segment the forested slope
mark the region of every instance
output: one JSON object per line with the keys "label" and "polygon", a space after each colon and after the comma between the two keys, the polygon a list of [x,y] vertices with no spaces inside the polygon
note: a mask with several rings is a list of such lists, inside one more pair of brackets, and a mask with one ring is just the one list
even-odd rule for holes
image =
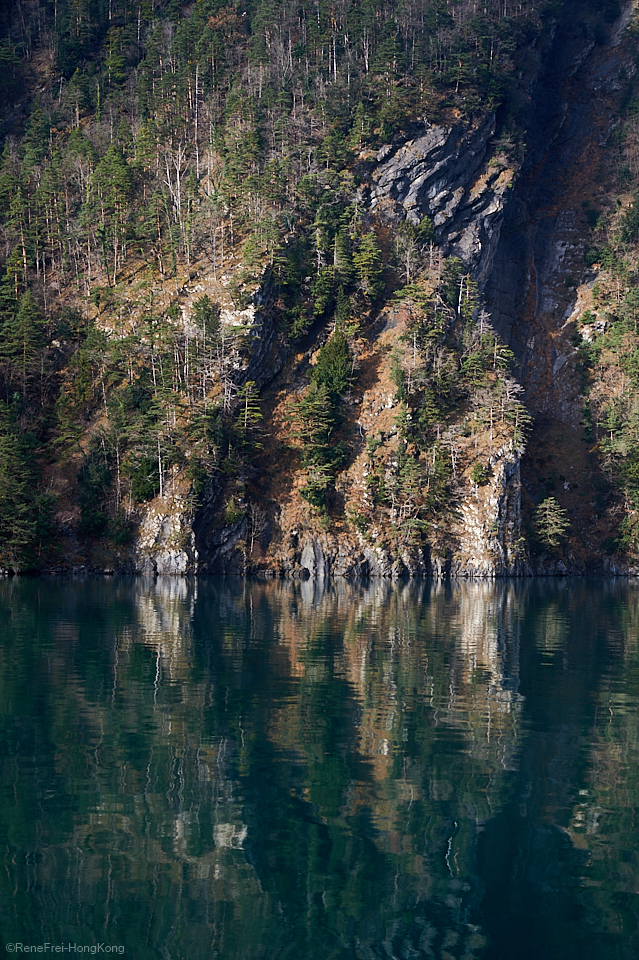
{"label": "forested slope", "polygon": [[[596,476],[606,474],[605,527],[587,557],[576,557],[570,539],[571,509],[532,468],[522,529],[519,502],[519,461],[538,410],[524,406],[521,362],[495,328],[484,299],[506,207],[525,162],[538,78],[552,53],[557,24],[577,17],[586,56],[616,42],[622,9],[616,3],[492,2],[250,2],[238,4],[105,0],[23,0],[4,5],[0,46],[3,154],[0,169],[0,562],[5,569],[62,569],[259,572],[291,575],[445,573],[488,575],[599,564],[607,550],[620,568],[635,556],[633,373],[633,313],[636,225],[629,197],[635,187],[633,61],[628,52],[619,67],[618,104],[625,111],[615,147],[625,163],[605,169],[611,192],[623,185],[622,199],[595,210],[584,272],[598,262],[603,273],[594,296],[610,318],[579,321],[588,333],[569,363],[582,365]],[[623,382],[609,390],[613,367]],[[622,331],[623,361],[614,351]]]}

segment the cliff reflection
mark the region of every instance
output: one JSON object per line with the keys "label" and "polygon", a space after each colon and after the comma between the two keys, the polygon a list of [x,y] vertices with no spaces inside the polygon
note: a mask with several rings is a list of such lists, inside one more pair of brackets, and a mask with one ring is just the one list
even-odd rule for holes
{"label": "cliff reflection", "polygon": [[[614,590],[589,601],[567,594],[560,585],[474,584],[262,584],[168,580],[79,582],[15,581],[0,584],[0,736],[5,794],[1,807],[0,841],[7,849],[1,921],[14,940],[61,942],[87,935],[126,944],[137,956],[290,957],[498,957],[489,951],[504,931],[486,911],[503,878],[529,876],[514,836],[522,823],[553,822],[544,849],[567,843],[578,858],[552,879],[535,877],[525,882],[555,890],[580,881],[584,858],[609,869],[633,823],[622,810],[636,758],[636,712],[619,664],[635,664],[637,610]],[[591,660],[578,633],[589,622],[591,645],[613,609],[625,618],[604,643],[613,665],[600,673],[591,745],[580,739],[593,702]],[[579,901],[613,927],[615,906],[584,887]],[[498,879],[484,863],[488,847],[503,865]],[[546,712],[543,736],[531,735],[542,710]],[[571,663],[580,671],[563,687]]]}

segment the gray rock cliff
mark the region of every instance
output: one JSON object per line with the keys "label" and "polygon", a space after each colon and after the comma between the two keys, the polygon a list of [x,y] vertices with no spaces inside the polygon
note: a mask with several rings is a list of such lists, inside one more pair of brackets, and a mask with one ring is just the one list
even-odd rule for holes
{"label": "gray rock cliff", "polygon": [[[565,275],[583,269],[583,243],[562,170],[572,169],[578,181],[583,151],[591,143],[593,118],[599,123],[597,137],[607,138],[612,120],[596,113],[597,92],[613,89],[620,69],[634,70],[611,40],[607,48],[597,47],[583,24],[571,21],[569,10],[561,24],[548,30],[540,72],[529,76],[522,88],[528,100],[522,124],[528,131],[528,148],[521,165],[508,157],[495,138],[496,116],[490,113],[466,122],[415,125],[407,137],[384,146],[373,159],[361,160],[359,196],[369,216],[391,231],[404,220],[417,224],[426,216],[432,221],[438,248],[446,256],[458,256],[483,293],[497,330],[518,355],[534,413],[545,407],[569,423],[577,417],[581,401],[570,376],[569,351],[555,336],[573,307]],[[393,555],[369,536],[277,528],[282,511],[275,507],[263,538],[265,551],[272,550],[272,565],[252,566],[247,560],[248,520],[224,526],[219,517],[219,484],[212,483],[206,500],[195,516],[177,505],[175,517],[151,511],[142,524],[136,562],[142,571],[184,574],[196,572],[242,573],[248,570],[322,582],[334,577],[372,576],[393,579],[422,576],[472,578],[581,571],[578,561],[540,560],[536,565],[527,560],[521,534],[521,453],[511,445],[491,453],[489,482],[479,487],[471,486],[459,504],[459,519],[451,525],[445,550],[412,549]],[[272,292],[267,278],[254,296],[254,324],[237,360],[239,381],[253,380],[266,392],[272,387],[291,353],[291,345],[279,342],[271,308]],[[544,336],[554,338],[552,351],[539,348]]]}
{"label": "gray rock cliff", "polygon": [[380,149],[370,171],[369,208],[391,223],[405,219],[418,224],[426,215],[433,223],[437,242],[445,255],[460,257],[481,286],[490,273],[503,219],[503,209],[514,171],[503,158],[493,158],[491,142],[495,129],[495,116],[490,114],[480,120],[467,124],[428,126],[407,141]]}

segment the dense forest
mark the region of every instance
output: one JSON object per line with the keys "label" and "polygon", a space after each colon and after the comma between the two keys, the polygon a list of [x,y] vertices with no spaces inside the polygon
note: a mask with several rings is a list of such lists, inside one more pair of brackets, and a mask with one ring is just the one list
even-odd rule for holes
{"label": "dense forest", "polygon": [[[425,126],[471,127],[486,116],[495,117],[490,148],[494,173],[514,178],[525,154],[527,96],[553,22],[566,6],[555,0],[420,0],[250,1],[233,6],[217,0],[13,0],[0,11],[0,98],[2,105],[0,180],[0,562],[5,569],[135,569],[131,552],[152,502],[192,518],[208,510],[208,527],[235,532],[241,570],[257,569],[276,526],[274,472],[286,474],[302,511],[315,528],[386,544],[393,556],[423,550],[446,556],[463,497],[489,484],[498,448],[521,455],[532,427],[513,350],[499,337],[483,304],[481,284],[466,262],[443,246],[436,219],[417,213],[388,222],[373,214],[364,194],[375,157]],[[609,180],[618,202],[586,210],[591,237],[584,264],[600,270],[592,305],[575,327],[575,356],[583,379],[585,436],[607,485],[598,507],[609,519],[607,554],[633,559],[639,537],[638,300],[635,285],[639,245],[639,209],[627,201],[637,188],[637,118],[639,106],[628,77]],[[387,429],[364,430],[355,408],[381,318],[400,317],[396,335],[384,351],[393,415]],[[558,556],[570,526],[570,509],[548,484],[535,489],[518,551]],[[621,10],[615,0],[593,1],[581,10],[592,44],[604,45]],[[295,360],[288,396],[276,377]],[[361,491],[342,479],[361,465]],[[189,533],[176,528],[174,548],[183,548]]]}

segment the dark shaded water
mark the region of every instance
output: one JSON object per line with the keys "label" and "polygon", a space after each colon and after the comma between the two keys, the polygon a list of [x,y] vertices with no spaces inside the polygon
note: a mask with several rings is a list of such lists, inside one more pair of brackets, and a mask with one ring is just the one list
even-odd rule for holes
{"label": "dark shaded water", "polygon": [[224,581],[11,580],[0,583],[0,851],[0,927],[3,946],[64,945],[68,957],[96,944],[124,948],[125,957],[237,960],[388,958],[587,960],[639,957],[638,799],[639,587],[625,582],[549,581],[447,586],[335,586],[323,592],[309,584],[248,584]]}

